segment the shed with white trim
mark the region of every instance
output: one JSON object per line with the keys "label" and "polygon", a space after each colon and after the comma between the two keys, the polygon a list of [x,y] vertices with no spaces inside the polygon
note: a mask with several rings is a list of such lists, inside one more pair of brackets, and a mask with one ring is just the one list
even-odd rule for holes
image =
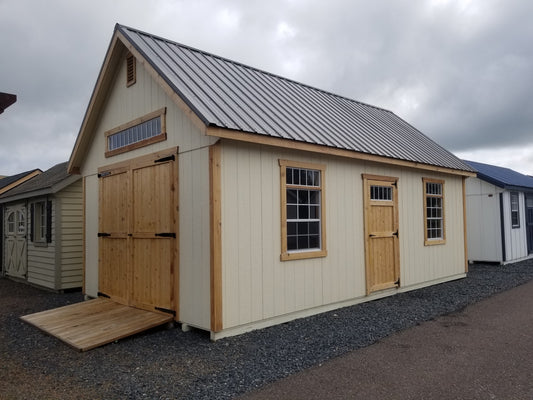
{"label": "shed with white trim", "polygon": [[467,179],[467,219],[468,257],[470,261],[495,262],[504,264],[525,259],[533,255],[533,177],[525,175],[511,169],[472,161],[464,161],[478,171],[476,177]]}

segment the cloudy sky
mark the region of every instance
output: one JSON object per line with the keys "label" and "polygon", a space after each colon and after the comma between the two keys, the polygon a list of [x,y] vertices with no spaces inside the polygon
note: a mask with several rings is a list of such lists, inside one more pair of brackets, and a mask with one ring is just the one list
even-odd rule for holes
{"label": "cloudy sky", "polygon": [[19,100],[0,115],[0,175],[8,175],[35,168],[46,169],[59,162],[68,160],[114,28],[117,22],[351,98],[389,109],[462,158],[509,167],[533,175],[533,1],[526,0],[260,0],[144,0],[85,1],[59,0],[0,0],[0,92],[16,93]]}

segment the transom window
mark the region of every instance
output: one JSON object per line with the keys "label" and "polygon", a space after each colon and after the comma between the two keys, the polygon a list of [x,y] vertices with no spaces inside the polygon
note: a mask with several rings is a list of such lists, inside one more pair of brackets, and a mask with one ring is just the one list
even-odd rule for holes
{"label": "transom window", "polygon": [[510,195],[511,212],[511,216],[512,228],[519,228],[520,226],[519,202],[519,196],[518,192],[511,192]]}
{"label": "transom window", "polygon": [[425,245],[445,243],[445,225],[444,202],[444,181],[423,178],[424,190],[424,202],[425,206],[424,210],[425,222]]}
{"label": "transom window", "polygon": [[166,108],[164,108],[117,127],[105,133],[106,139],[106,151],[105,156],[108,157],[152,144],[161,141],[166,140],[166,127],[165,118]]}
{"label": "transom window", "polygon": [[392,187],[388,186],[383,186],[371,185],[370,188],[370,198],[371,200],[386,201],[391,201],[393,200],[392,195]]}
{"label": "transom window", "polygon": [[323,206],[324,202],[323,185],[325,166],[280,160],[281,171],[282,225],[282,249],[281,260],[305,258],[326,256],[325,240],[323,232],[325,223]]}

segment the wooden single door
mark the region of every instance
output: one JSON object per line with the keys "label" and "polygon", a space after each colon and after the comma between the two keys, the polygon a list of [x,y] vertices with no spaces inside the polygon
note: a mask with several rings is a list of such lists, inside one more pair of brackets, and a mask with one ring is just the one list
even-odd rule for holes
{"label": "wooden single door", "polygon": [[5,262],[5,272],[7,275],[19,278],[27,278],[27,212],[24,203],[18,205],[10,206],[5,208],[4,220]]}
{"label": "wooden single door", "polygon": [[173,312],[177,309],[174,299],[174,273],[177,261],[177,155],[175,149],[172,153],[163,152],[143,157],[101,170],[99,174],[100,180],[99,253],[99,292],[104,295],[120,303],[144,309]]}
{"label": "wooden single door", "polygon": [[366,285],[367,294],[377,291],[400,286],[399,245],[399,230],[397,202],[398,197],[397,178],[368,175],[363,175],[364,187],[364,205],[365,239]]}
{"label": "wooden single door", "polygon": [[173,182],[174,161],[169,160],[164,162],[141,164],[132,169],[133,208],[131,237],[133,252],[132,275],[133,273],[132,305],[141,308],[148,309],[152,306],[164,310],[172,310],[173,296],[172,288],[177,232],[177,222],[174,216],[174,198],[175,186]]}

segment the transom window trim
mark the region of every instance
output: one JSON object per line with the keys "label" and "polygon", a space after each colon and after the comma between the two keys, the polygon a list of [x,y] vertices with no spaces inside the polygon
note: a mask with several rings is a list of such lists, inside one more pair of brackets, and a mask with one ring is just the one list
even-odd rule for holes
{"label": "transom window trim", "polygon": [[511,220],[512,228],[520,228],[520,222],[519,201],[519,193],[517,192],[510,192],[510,200],[511,216]]}
{"label": "transom window trim", "polygon": [[105,132],[106,145],[105,154],[106,158],[153,144],[167,139],[166,130],[166,106],[155,111]]}
{"label": "transom window trim", "polygon": [[424,208],[424,241],[425,245],[430,245],[443,244],[446,242],[445,223],[445,209],[444,186],[444,180],[425,178],[423,178]]}
{"label": "transom window trim", "polygon": [[325,198],[325,165],[283,160],[279,160],[281,188],[281,261],[300,259],[323,257],[327,256],[326,243]]}

